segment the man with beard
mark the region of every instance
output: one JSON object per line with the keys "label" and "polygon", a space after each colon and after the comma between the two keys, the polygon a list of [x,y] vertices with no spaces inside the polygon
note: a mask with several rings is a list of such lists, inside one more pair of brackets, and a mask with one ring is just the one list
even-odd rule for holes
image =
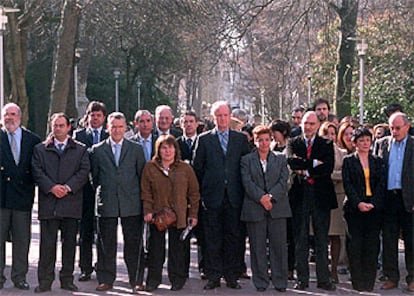
{"label": "man with beard", "polygon": [[26,275],[28,271],[28,257],[31,235],[31,222],[32,218],[31,214],[34,198],[34,182],[32,177],[31,160],[34,146],[40,142],[40,138],[36,135],[21,126],[21,121],[22,113],[20,107],[12,102],[4,106],[2,110],[3,127],[0,138],[1,164],[0,168],[1,174],[0,217],[0,289],[2,288],[6,279],[3,273],[5,266],[5,244],[9,231],[12,236],[12,265],[11,278],[16,288],[27,291],[30,287],[26,280]]}

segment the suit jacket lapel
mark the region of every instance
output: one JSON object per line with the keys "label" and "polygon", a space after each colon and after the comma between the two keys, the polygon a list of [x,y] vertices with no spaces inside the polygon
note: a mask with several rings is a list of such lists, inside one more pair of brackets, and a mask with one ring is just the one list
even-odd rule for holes
{"label": "suit jacket lapel", "polygon": [[220,141],[219,140],[219,136],[216,129],[213,129],[211,133],[213,135],[212,140],[212,144],[216,149],[218,153],[219,151],[224,158],[224,153],[221,147]]}
{"label": "suit jacket lapel", "polygon": [[13,159],[13,155],[11,149],[8,137],[7,129],[3,128],[2,138],[1,143],[2,141],[4,149],[3,151],[7,154],[7,158]]}
{"label": "suit jacket lapel", "polygon": [[23,129],[22,130],[22,137],[20,149],[20,157],[19,164],[24,162],[26,157],[28,156],[27,149],[28,146],[29,148],[28,136],[27,132]]}
{"label": "suit jacket lapel", "polygon": [[116,166],[115,162],[115,158],[113,153],[112,150],[111,143],[109,139],[105,140],[105,143],[104,148],[105,152],[109,157],[112,161],[114,165],[115,166]]}
{"label": "suit jacket lapel", "polygon": [[124,138],[121,150],[120,161],[119,159],[119,164],[120,166],[123,160],[127,154],[129,148],[129,144]]}
{"label": "suit jacket lapel", "polygon": [[407,167],[408,163],[409,164],[408,160],[412,159],[412,155],[414,147],[414,142],[410,135],[408,135],[408,139],[407,140],[404,154],[404,158],[402,172],[404,174],[408,173],[407,170],[409,166]]}

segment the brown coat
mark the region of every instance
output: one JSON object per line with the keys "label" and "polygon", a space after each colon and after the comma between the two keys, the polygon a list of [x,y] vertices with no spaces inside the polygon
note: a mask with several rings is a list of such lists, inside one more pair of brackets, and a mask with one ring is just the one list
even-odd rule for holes
{"label": "brown coat", "polygon": [[168,176],[165,174],[159,164],[154,160],[145,164],[142,176],[141,183],[141,196],[143,203],[144,215],[157,212],[164,207],[170,207],[177,213],[177,229],[185,228],[187,224],[187,216],[193,218],[197,218],[200,198],[198,181],[191,166],[183,161],[176,162],[170,166]]}

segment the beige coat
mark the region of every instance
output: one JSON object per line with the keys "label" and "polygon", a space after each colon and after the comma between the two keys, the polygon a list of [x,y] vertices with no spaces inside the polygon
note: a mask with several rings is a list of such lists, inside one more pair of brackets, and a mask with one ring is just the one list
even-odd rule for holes
{"label": "beige coat", "polygon": [[154,160],[146,164],[143,171],[141,182],[141,196],[143,203],[144,215],[151,213],[155,214],[164,207],[170,207],[176,212],[177,218],[177,229],[184,228],[187,226],[187,217],[197,218],[200,198],[198,181],[191,166],[183,161],[178,161],[171,165],[167,176],[156,161]]}
{"label": "beige coat", "polygon": [[343,158],[347,155],[347,151],[341,148],[336,144],[334,145],[335,157],[335,163],[333,172],[331,176],[332,180],[334,184],[338,204],[338,208],[331,211],[331,219],[329,231],[329,235],[345,235],[345,224],[343,216],[343,206],[345,195],[342,179],[342,170]]}

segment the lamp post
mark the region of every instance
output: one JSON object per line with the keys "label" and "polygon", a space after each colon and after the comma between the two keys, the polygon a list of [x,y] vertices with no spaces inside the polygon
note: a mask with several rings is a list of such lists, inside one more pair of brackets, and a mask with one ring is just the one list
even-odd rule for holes
{"label": "lamp post", "polygon": [[137,87],[137,101],[138,109],[136,110],[140,110],[141,108],[141,92],[140,88],[142,83],[140,79],[140,77],[138,77],[136,85]]}
{"label": "lamp post", "polygon": [[367,44],[365,39],[360,39],[360,40],[357,44],[358,55],[359,57],[360,70],[359,75],[360,73],[359,82],[359,122],[362,126],[363,123],[364,109],[364,62],[364,57],[366,54],[368,48],[368,44]]}
{"label": "lamp post", "polygon": [[115,111],[118,112],[119,110],[119,81],[120,73],[121,73],[119,69],[117,68],[115,68],[113,72],[113,73],[115,80]]}
{"label": "lamp post", "polygon": [[307,80],[308,94],[307,99],[308,103],[308,107],[312,106],[311,105],[311,84],[312,74],[310,69],[307,73]]}
{"label": "lamp post", "polygon": [[263,87],[262,86],[260,90],[261,104],[261,114],[262,112],[261,117],[263,118],[261,119],[263,126],[265,123],[265,98],[264,96],[265,92],[265,88]]}
{"label": "lamp post", "polygon": [[4,97],[4,63],[3,56],[4,58],[3,48],[4,50],[3,43],[3,34],[5,30],[5,26],[7,23],[7,17],[6,13],[15,12],[21,11],[19,9],[11,8],[0,6],[0,111],[1,111],[3,107],[5,102]]}

